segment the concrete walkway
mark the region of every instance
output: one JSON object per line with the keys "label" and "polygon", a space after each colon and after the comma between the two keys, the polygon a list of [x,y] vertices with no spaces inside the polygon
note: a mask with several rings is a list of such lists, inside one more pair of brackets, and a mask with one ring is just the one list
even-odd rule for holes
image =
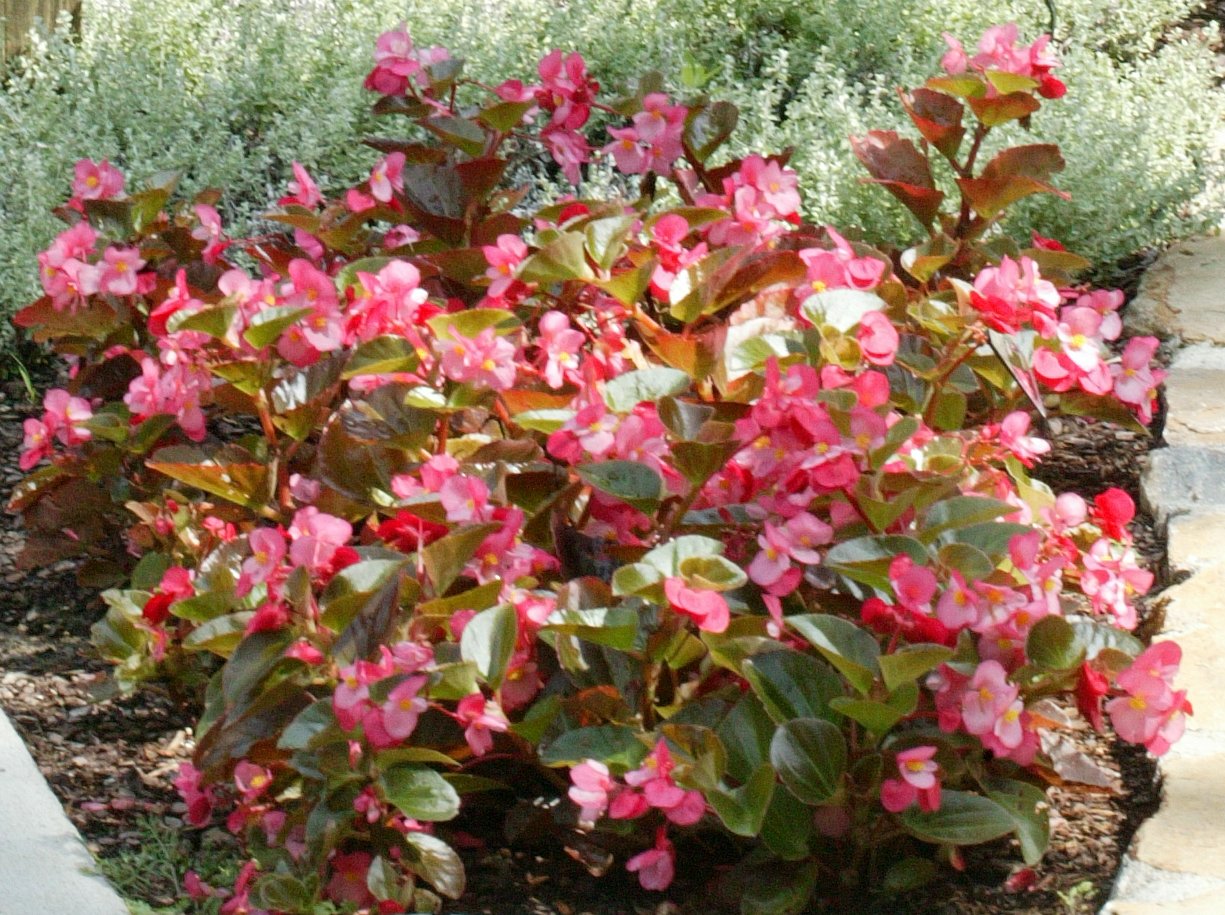
{"label": "concrete walkway", "polygon": [[1160,524],[1168,525],[1170,571],[1190,576],[1164,593],[1164,634],[1178,641],[1184,652],[1178,687],[1186,689],[1195,709],[1183,738],[1159,762],[1163,801],[1158,812],[1141,826],[1123,863],[1111,900],[1102,908],[1102,915],[1214,915],[1225,912],[1225,237],[1200,238],[1171,248],[1145,276],[1140,294],[1128,309],[1127,321],[1132,332],[1161,336],[1180,344],[1165,385],[1168,408],[1164,437],[1169,447],[1153,452],[1142,483],[1142,499]]}
{"label": "concrete walkway", "polygon": [[109,884],[94,872],[93,859],[5,715],[0,710],[0,915],[128,915],[128,908]]}

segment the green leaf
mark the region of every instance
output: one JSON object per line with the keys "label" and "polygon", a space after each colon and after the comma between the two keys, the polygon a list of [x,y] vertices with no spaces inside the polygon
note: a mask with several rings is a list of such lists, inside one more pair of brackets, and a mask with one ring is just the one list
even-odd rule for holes
{"label": "green leaf", "polygon": [[885,685],[891,692],[906,683],[911,683],[953,656],[953,650],[943,645],[925,643],[904,646],[891,653],[880,655],[879,664]]}
{"label": "green leaf", "polygon": [[727,771],[734,778],[743,782],[748,781],[753,772],[769,759],[769,747],[775,726],[760,700],[752,693],[747,693],[740,698],[717,728],[716,733],[723,745],[727,756]]}
{"label": "green leaf", "polygon": [[683,137],[684,141],[699,162],[704,163],[733,133],[738,122],[739,111],[735,105],[725,101],[717,101],[691,110],[684,126]]}
{"label": "green leaf", "polygon": [[953,528],[963,528],[993,520],[998,517],[1016,512],[1016,506],[1001,500],[979,496],[955,496],[933,504],[926,512],[923,523],[918,532],[919,538],[926,543],[932,543],[944,532]]}
{"label": "green leaf", "polygon": [[899,814],[898,819],[907,830],[922,840],[941,844],[970,845],[986,842],[1013,831],[1015,827],[1014,817],[995,801],[977,794],[946,789],[941,792],[941,807],[933,812],[924,812],[916,804]]}
{"label": "green leaf", "polygon": [[218,617],[203,623],[191,631],[183,640],[183,648],[190,650],[204,650],[226,657],[232,653],[243,639],[246,627],[254,615],[253,611],[244,611]]}
{"label": "green leaf", "polygon": [[1027,525],[1009,522],[984,522],[963,527],[950,528],[941,536],[941,540],[947,543],[953,542],[970,544],[989,556],[1002,556],[1007,553],[1009,543],[1015,535],[1029,533],[1033,529]]}
{"label": "green leaf", "polygon": [[509,310],[497,308],[475,308],[457,312],[440,314],[428,319],[426,323],[440,339],[455,340],[457,335],[472,339],[483,331],[492,327],[497,335],[504,335],[513,331],[522,325],[519,319]]}
{"label": "green leaf", "polygon": [[321,699],[304,708],[283,731],[277,743],[277,749],[293,751],[305,749],[315,737],[331,728],[337,726],[330,699]]}
{"label": "green leaf", "polygon": [[243,335],[244,340],[256,349],[261,349],[277,340],[283,331],[304,316],[310,313],[312,309],[290,306],[264,308],[253,317]]}
{"label": "green leaf", "polygon": [[1031,629],[1026,642],[1026,653],[1030,661],[1041,668],[1060,671],[1069,670],[1079,665],[1085,659],[1085,647],[1078,638],[1075,628],[1063,617],[1052,615],[1040,619]]}
{"label": "green leaf", "polygon": [[912,856],[893,862],[886,872],[882,884],[885,891],[894,894],[901,894],[921,887],[932,881],[937,873],[937,867],[931,859]]}
{"label": "green leaf", "polygon": [[385,769],[378,777],[377,784],[385,799],[409,818],[432,822],[450,820],[458,814],[461,801],[455,789],[437,772],[422,765],[406,764]]}
{"label": "green leaf", "polygon": [[813,831],[813,821],[811,809],[806,806],[787,789],[781,785],[774,792],[760,831],[761,838],[770,850],[784,860],[789,861],[802,860],[810,856],[809,840]]}
{"label": "green leaf", "polygon": [[637,767],[647,755],[647,748],[637,737],[637,732],[634,728],[616,725],[601,725],[573,729],[563,733],[544,747],[540,754],[541,762],[549,766],[574,766],[586,759],[594,759],[622,770],[629,770]]}
{"label": "green leaf", "polygon": [[575,468],[577,475],[590,485],[647,513],[655,511],[663,492],[663,482],[658,472],[644,464],[629,460],[614,460],[580,465]]}
{"label": "green leaf", "polygon": [[513,416],[513,422],[523,428],[548,434],[557,431],[575,416],[575,411],[568,409],[549,409],[536,409],[524,411]]}
{"label": "green leaf", "polygon": [[828,718],[834,717],[829,704],[832,698],[844,694],[841,680],[829,667],[812,656],[791,650],[782,650],[753,655],[742,663],[743,673],[769,715],[778,724],[794,719],[815,717]]}
{"label": "green leaf", "polygon": [[831,708],[862,725],[874,734],[882,734],[890,729],[905,716],[901,711],[887,704],[870,700],[845,697],[836,697],[830,701]]}
{"label": "green leaf", "polygon": [[689,585],[703,590],[730,591],[744,586],[748,580],[747,575],[739,566],[722,556],[688,556],[679,563],[679,571]]}
{"label": "green leaf", "polygon": [[402,337],[392,336],[380,336],[358,346],[351,354],[340,377],[345,380],[361,375],[415,371],[420,362],[420,358],[414,346]]}
{"label": "green leaf", "polygon": [[657,589],[663,580],[664,575],[657,567],[643,562],[620,566],[613,574],[611,583],[614,596],[641,595],[653,588]]}
{"label": "green leaf", "polygon": [[784,785],[801,801],[808,804],[821,804],[833,799],[840,789],[847,762],[847,749],[845,739],[840,729],[829,721],[818,718],[799,718],[782,724],[776,732],[771,742],[770,759]]}
{"label": "green leaf", "polygon": [[489,106],[481,110],[477,115],[477,119],[489,127],[501,133],[509,132],[521,123],[524,115],[535,105],[535,101],[517,102],[503,101]]}
{"label": "green leaf", "polygon": [[684,535],[673,539],[651,550],[642,558],[642,562],[657,569],[665,578],[682,575],[681,564],[690,557],[704,557],[721,555],[725,548],[721,541],[698,535]]}
{"label": "green leaf", "polygon": [[959,571],[967,582],[988,578],[996,570],[996,563],[980,549],[969,544],[955,542],[943,545],[937,552],[937,558],[940,564],[951,570]]}
{"label": "green leaf", "polygon": [[603,271],[609,271],[625,251],[627,235],[638,220],[638,216],[617,215],[589,221],[584,227],[585,244],[587,252],[598,267]]}
{"label": "green leaf", "polygon": [[520,266],[518,276],[522,281],[546,284],[561,281],[575,280],[594,281],[596,277],[587,260],[585,236],[580,232],[563,232],[523,261]]}
{"label": "green leaf", "polygon": [[182,310],[172,314],[166,323],[167,333],[176,333],[182,331],[196,331],[218,339],[223,338],[229,330],[236,311],[234,305],[219,305],[188,313]]}
{"label": "green leaf", "polygon": [[441,839],[421,831],[412,831],[404,835],[404,841],[411,848],[408,856],[411,869],[428,882],[441,894],[451,899],[458,899],[464,894],[466,883],[465,869],[461,859],[454,849]]}
{"label": "green leaf", "polygon": [[887,303],[874,293],[851,289],[838,289],[817,293],[804,300],[801,307],[806,317],[817,327],[829,326],[845,334],[858,325],[866,314],[873,311],[884,311],[887,307]]}
{"label": "green leaf", "polygon": [[888,568],[897,555],[904,553],[920,564],[926,564],[930,558],[926,546],[911,537],[889,535],[871,535],[852,539],[834,545],[826,554],[824,566],[834,572],[887,593],[891,589]]}
{"label": "green leaf", "polygon": [[1134,658],[1142,652],[1144,647],[1142,643],[1128,632],[1107,624],[1088,619],[1076,619],[1071,622],[1077,636],[1077,643],[1083,645],[1087,660],[1094,660],[1102,650],[1116,650]]}
{"label": "green leaf", "polygon": [[880,654],[879,644],[871,634],[848,620],[828,614],[808,614],[787,617],[786,623],[804,636],[861,694],[867,695],[879,671],[878,659]]}
{"label": "green leaf", "polygon": [[464,527],[445,536],[420,550],[421,559],[436,596],[444,595],[483,542],[491,534],[501,528],[493,522]]}
{"label": "green leaf", "polygon": [[1048,846],[1050,827],[1047,800],[1043,791],[1034,785],[1014,780],[998,779],[988,783],[988,796],[999,805],[1012,820],[1025,863],[1032,866],[1042,858]]}
{"label": "green leaf", "polygon": [[627,652],[634,647],[639,627],[639,613],[631,607],[584,609],[559,609],[549,616],[542,628]]}
{"label": "green leaf", "polygon": [[513,653],[518,634],[517,615],[513,607],[508,604],[501,604],[478,613],[468,622],[463,631],[460,644],[462,659],[474,662],[483,679],[494,689],[499,686],[505,674],[507,665]]}
{"label": "green leaf", "polygon": [[384,586],[405,567],[406,560],[392,560],[374,559],[358,562],[339,571],[329,582],[320,599],[321,622],[336,633],[345,629],[374,593]]}
{"label": "green leaf", "polygon": [[753,838],[760,833],[776,784],[774,771],[770,765],[762,763],[742,786],[729,790],[718,788],[709,789],[704,792],[706,798],[729,831],[736,835]]}
{"label": "green leaf", "polygon": [[480,156],[484,150],[489,137],[478,124],[464,118],[444,115],[422,119],[417,122],[445,141],[471,156]]}
{"label": "green leaf", "polygon": [[641,402],[655,403],[665,397],[683,393],[689,389],[691,380],[688,374],[676,369],[663,367],[632,371],[618,376],[605,384],[604,399],[610,410],[619,413],[629,413]]}

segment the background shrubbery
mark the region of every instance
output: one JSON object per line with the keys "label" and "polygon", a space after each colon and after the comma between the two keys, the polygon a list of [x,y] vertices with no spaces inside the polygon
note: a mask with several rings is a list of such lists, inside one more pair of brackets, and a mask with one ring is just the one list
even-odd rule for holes
{"label": "background shrubbery", "polygon": [[[1042,2],[879,0],[875,2],[784,0],[459,0],[242,0],[86,0],[80,42],[55,37],[36,44],[0,94],[0,310],[9,314],[37,292],[32,254],[49,243],[58,223],[47,212],[65,193],[64,177],[81,156],[109,157],[135,177],[170,167],[185,170],[184,189],[225,186],[224,214],[245,231],[262,204],[285,186],[293,156],[308,165],[326,187],[352,183],[369,168],[370,153],[350,141],[370,126],[359,83],[375,34],[405,17],[421,44],[444,43],[467,58],[470,75],[533,74],[534,62],[551,47],[578,48],[610,87],[650,68],[677,75],[741,106],[740,142],[759,149],[793,146],[810,219],[863,228],[870,240],[911,235],[909,217],[899,207],[881,211],[878,190],[862,184],[846,135],[905,123],[894,89],[920,78],[942,45],[940,32],[975,33],[994,21],[1017,20],[1028,34],[1048,28],[1050,12]],[[1197,226],[1214,207],[1201,196],[1210,172],[1209,141],[1225,113],[1225,95],[1210,90],[1215,80],[1213,56],[1202,37],[1169,33],[1198,4],[1185,0],[1060,0],[1056,25],[1066,79],[1080,104],[1053,108],[1041,124],[1041,137],[1059,139],[1069,164],[1059,183],[1074,195],[1068,206],[1021,208],[1010,227],[1055,235],[1091,258],[1109,261]]]}

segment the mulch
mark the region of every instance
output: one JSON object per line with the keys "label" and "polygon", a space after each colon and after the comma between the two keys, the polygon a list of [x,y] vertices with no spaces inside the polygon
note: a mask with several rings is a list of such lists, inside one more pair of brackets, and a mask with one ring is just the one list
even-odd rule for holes
{"label": "mulch", "polygon": [[[199,843],[200,831],[182,829],[184,808],[170,784],[180,762],[190,759],[195,708],[152,684],[133,697],[116,694],[104,663],[90,650],[89,627],[105,611],[97,594],[77,586],[71,562],[26,571],[14,563],[25,538],[18,518],[0,513],[0,702],[94,855],[105,858],[135,850],[149,818]],[[859,891],[824,901],[822,911],[892,913],[903,915],[1042,915],[1055,911],[1094,911],[1104,900],[1130,838],[1159,801],[1154,762],[1143,751],[1083,729],[1074,733],[1078,748],[1121,779],[1122,793],[1051,787],[1052,835],[1050,851],[1019,889],[1010,889],[1009,877],[1022,868],[1014,843],[1004,841],[966,850],[964,872],[946,871],[924,890],[899,899],[865,902]],[[667,896],[643,892],[617,864],[602,879],[593,878],[561,840],[511,843],[494,827],[478,831],[484,841],[464,851],[469,868],[469,893],[446,911],[498,915],[660,915],[713,911],[700,880],[680,880]],[[1052,430],[1055,449],[1042,474],[1057,490],[1074,489],[1089,497],[1109,483],[1138,495],[1139,469],[1151,438],[1079,420],[1064,420]],[[19,383],[0,383],[0,495],[4,500],[21,475],[16,465],[23,418],[33,412]],[[1144,560],[1160,574],[1165,548],[1149,518],[1138,518],[1137,547]],[[153,883],[144,902],[168,906],[180,898],[180,888],[165,880]],[[216,843],[221,831],[214,828],[204,840]]]}

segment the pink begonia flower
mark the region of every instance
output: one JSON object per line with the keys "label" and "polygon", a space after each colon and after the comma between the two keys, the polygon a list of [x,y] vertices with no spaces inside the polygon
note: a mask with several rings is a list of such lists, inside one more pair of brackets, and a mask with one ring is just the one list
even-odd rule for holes
{"label": "pink begonia flower", "polygon": [[539,343],[546,361],[543,373],[546,383],[553,388],[560,388],[568,381],[576,384],[581,383],[579,354],[586,337],[582,332],[572,328],[568,317],[560,311],[548,311],[538,320]]}
{"label": "pink begonia flower", "polygon": [[730,611],[726,599],[717,591],[693,589],[687,586],[684,579],[679,577],[668,577],[664,583],[665,594],[673,610],[695,621],[701,630],[716,633],[725,632],[730,622]]}
{"label": "pink begonia flower", "polygon": [[23,423],[23,440],[19,460],[19,466],[22,471],[32,470],[43,458],[52,456],[53,451],[51,430],[40,420],[33,418],[26,418]]}
{"label": "pink begonia flower", "polygon": [[146,263],[140,256],[139,250],[135,248],[119,248],[111,246],[104,251],[102,260],[98,266],[102,269],[97,283],[100,291],[120,296],[128,296],[136,293],[138,286],[138,272]]}
{"label": "pink begonia flower", "polygon": [[388,230],[385,234],[383,240],[383,247],[388,250],[414,244],[421,240],[420,232],[410,225],[399,225]]}
{"label": "pink begonia flower", "polygon": [[289,623],[289,611],[287,607],[279,602],[270,600],[260,606],[249,620],[243,634],[247,636],[264,631],[275,631],[283,628]]}
{"label": "pink begonia flower", "polygon": [[83,398],[72,396],[65,390],[56,388],[46,392],[43,403],[45,411],[42,421],[49,433],[53,434],[63,445],[71,447],[91,440],[92,434],[90,430],[82,427],[93,417],[91,405]]}
{"label": "pink begonia flower", "polygon": [[145,356],[141,361],[141,375],[132,380],[123,399],[138,422],[155,415],[174,415],[180,427],[194,441],[202,441],[206,433],[206,425],[201,403],[202,395],[211,388],[212,378],[207,369],[191,366],[182,361],[165,369],[157,360]]}
{"label": "pink begonia flower", "polygon": [[268,581],[277,571],[286,554],[284,534],[277,528],[263,527],[251,531],[247,538],[251,551],[251,556],[244,560],[235,590],[239,597],[246,596],[255,585]]}
{"label": "pink begonia flower", "polygon": [[705,813],[705,801],[700,791],[683,789],[674,782],[672,775],[674,764],[666,743],[661,739],[646,758],[641,767],[626,774],[625,781],[628,786],[639,789],[648,806],[661,810],[669,821],[684,826],[696,824]]}
{"label": "pink begonia flower", "polygon": [[406,158],[403,152],[393,152],[378,161],[372,169],[369,181],[371,195],[374,199],[383,203],[390,202],[394,193],[401,193],[403,189],[402,171],[406,163]]}
{"label": "pink begonia flower", "polygon": [[661,826],[657,832],[655,846],[632,857],[626,863],[627,870],[632,873],[638,873],[640,885],[646,890],[659,891],[665,890],[672,883],[675,873],[675,849],[666,835],[666,828]]}
{"label": "pink begonia flower", "polygon": [[1007,333],[1017,332],[1021,324],[1040,317],[1053,321],[1061,297],[1056,287],[1050,282],[1041,278],[1037,265],[1032,259],[1022,256],[1018,262],[1005,255],[997,267],[985,267],[975,278],[970,298],[972,306],[981,312],[984,322],[994,329]]}
{"label": "pink begonia flower", "polygon": [[1181,659],[1181,648],[1175,643],[1166,641],[1155,643],[1139,655],[1132,664],[1118,675],[1117,684],[1129,694],[1107,702],[1106,709],[1119,736],[1130,742],[1144,744],[1155,756],[1163,755],[1181,736],[1185,728],[1185,717],[1193,712],[1185,692],[1173,690],[1173,684]]}
{"label": "pink begonia flower", "polygon": [[844,288],[870,290],[880,283],[887,265],[878,258],[858,256],[848,241],[831,227],[826,226],[825,231],[834,244],[834,249],[812,248],[801,250],[798,254],[807,267],[807,278],[810,288],[815,292]]}
{"label": "pink begonia flower", "polygon": [[968,58],[963,46],[959,40],[948,32],[943,32],[942,36],[949,49],[943,56],[940,63],[941,67],[950,75],[956,76],[965,73],[969,64]]}
{"label": "pink begonia flower", "polygon": [[186,818],[191,825],[199,827],[206,825],[210,819],[215,801],[211,789],[203,784],[203,774],[190,763],[180,763],[178,776],[172,781],[187,807]]}
{"label": "pink begonia flower", "polygon": [[648,170],[648,149],[641,144],[638,132],[633,126],[623,128],[609,128],[608,133],[614,140],[602,148],[601,152],[607,155],[611,154],[618,170],[626,174],[642,174]]}
{"label": "pink begonia flower", "polygon": [[469,522],[482,519],[489,499],[489,487],[480,477],[464,474],[456,474],[445,481],[439,490],[439,499],[446,513],[447,520],[453,522]]}
{"label": "pink begonia flower", "polygon": [[538,68],[541,84],[536,93],[536,99],[542,108],[550,113],[550,128],[562,128],[568,131],[575,131],[586,123],[589,117],[591,105],[600,86],[587,73],[585,61],[581,54],[575,52],[565,55],[559,50],[554,50],[539,61]]}
{"label": "pink begonia flower", "polygon": [[884,780],[881,787],[881,802],[885,809],[894,813],[900,812],[918,801],[922,810],[929,812],[939,809],[941,790],[936,775],[939,766],[932,760],[937,750],[934,746],[925,745],[898,752],[896,762],[901,778]]}
{"label": "pink begonia flower", "polygon": [[386,702],[381,706],[383,727],[389,736],[397,742],[401,742],[408,738],[415,729],[419,717],[428,707],[428,702],[418,694],[428,681],[428,677],[424,675],[410,676],[395,687],[388,693]]}
{"label": "pink begonia flower", "polygon": [[292,170],[295,178],[288,183],[289,195],[279,199],[278,203],[283,206],[291,204],[297,205],[314,210],[323,199],[318,186],[304,166],[295,160],[292,164]]}
{"label": "pink begonia flower", "polygon": [[889,579],[899,605],[907,609],[925,614],[930,613],[932,600],[938,588],[938,584],[935,574],[925,566],[916,565],[908,554],[899,554],[890,564],[888,571]]}
{"label": "pink begonia flower", "polygon": [[272,784],[272,773],[268,768],[255,764],[245,759],[236,765],[233,777],[236,787],[245,803],[250,803],[267,789]]}
{"label": "pink begonia flower", "polygon": [[1112,341],[1118,338],[1122,330],[1122,321],[1118,312],[1124,301],[1123,291],[1116,289],[1112,290],[1098,289],[1079,296],[1074,305],[1078,308],[1088,308],[1096,312],[1101,318],[1098,332],[1104,340]]}
{"label": "pink begonia flower", "polygon": [[893,364],[900,341],[897,329],[886,315],[879,311],[869,311],[860,320],[856,336],[864,359],[873,365],[886,366]]}
{"label": "pink begonia flower", "polygon": [[1150,364],[1159,344],[1155,337],[1133,337],[1126,345],[1119,362],[1109,367],[1114,381],[1113,388],[1115,396],[1125,403],[1134,407],[1145,416],[1151,416],[1150,405],[1160,381],[1164,378],[1164,373],[1153,369]]}
{"label": "pink begonia flower", "polygon": [[526,243],[516,235],[507,233],[498,236],[495,245],[482,245],[482,252],[489,266],[485,274],[491,281],[486,294],[492,298],[500,298],[515,281],[515,271],[527,256],[528,250]]}
{"label": "pink begonia flower", "polygon": [[312,505],[301,509],[294,515],[288,532],[291,540],[289,553],[291,561],[295,566],[306,568],[310,573],[316,573],[324,569],[331,563],[336,551],[352,538],[352,525],[343,519],[321,512]]}
{"label": "pink begonia flower", "polygon": [[937,602],[935,609],[936,617],[943,625],[954,631],[974,626],[980,618],[978,595],[968,588],[962,574],[955,570],[950,573],[950,583]]}
{"label": "pink begonia flower", "polygon": [[1000,422],[999,433],[1001,444],[1010,451],[1027,466],[1032,466],[1033,461],[1051,450],[1051,445],[1046,440],[1028,435],[1031,419],[1028,413],[1021,411],[1013,411]]}
{"label": "pink begonia flower", "polygon": [[579,819],[579,827],[591,829],[608,808],[609,796],[615,785],[606,765],[596,760],[588,759],[570,769],[572,785],[568,792],[568,797],[580,808]]}
{"label": "pink begonia flower", "polygon": [[295,659],[312,666],[320,664],[326,659],[323,653],[316,647],[304,639],[300,639],[289,646],[285,653],[286,657]]}
{"label": "pink begonia flower", "polygon": [[516,378],[515,346],[503,337],[497,336],[493,328],[488,327],[478,333],[476,337],[468,338],[452,329],[452,340],[436,339],[434,346],[440,357],[440,367],[444,375],[452,381],[471,384],[475,388],[486,388],[499,391],[512,387]]}
{"label": "pink begonia flower", "polygon": [[561,128],[548,128],[541,134],[541,138],[553,159],[561,168],[568,181],[576,186],[581,180],[580,166],[590,160],[590,148],[583,136],[574,131]]}
{"label": "pink begonia flower", "polygon": [[72,192],[74,198],[80,200],[104,200],[116,197],[123,193],[125,180],[123,174],[105,159],[100,164],[87,159],[81,159],[75,164]]}
{"label": "pink begonia flower", "polygon": [[981,663],[969,681],[962,699],[962,717],[966,731],[980,736],[991,732],[1016,699],[1019,691],[1015,685],[1007,682],[1005,669],[996,661],[989,660]]}
{"label": "pink begonia flower", "polygon": [[480,693],[474,693],[460,700],[457,706],[456,715],[461,725],[465,727],[464,736],[469,747],[476,756],[482,756],[493,747],[493,732],[506,732],[509,727],[509,722],[496,702],[487,699]]}
{"label": "pink begonia flower", "polygon": [[365,79],[365,88],[387,96],[406,94],[412,81],[428,84],[428,79],[423,71],[425,65],[447,57],[447,52],[441,48],[432,48],[421,51],[416,50],[403,21],[397,28],[383,33],[377,38],[374,54],[375,66]]}

